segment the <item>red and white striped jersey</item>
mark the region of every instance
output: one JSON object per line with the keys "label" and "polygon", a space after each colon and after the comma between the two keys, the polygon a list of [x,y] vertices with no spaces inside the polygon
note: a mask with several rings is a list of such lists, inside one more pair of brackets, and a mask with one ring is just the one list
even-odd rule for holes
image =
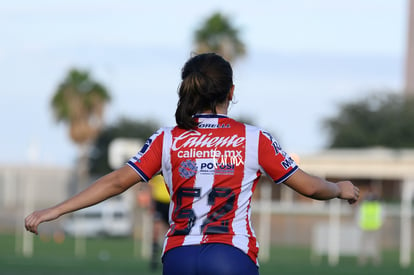
{"label": "red and white striped jersey", "polygon": [[223,115],[202,114],[196,116],[198,127],[193,130],[185,130],[177,127],[171,128],[161,128],[150,137],[139,153],[129,160],[128,164],[146,181],[156,174],[162,172],[171,197],[169,216],[170,227],[166,235],[163,253],[178,246],[210,243],[222,243],[232,245],[242,250],[257,264],[258,245],[254,231],[251,224],[251,198],[261,174],[266,173],[274,182],[279,183],[284,181],[298,169],[296,163],[282,149],[277,142],[269,133],[258,128],[238,122]]}

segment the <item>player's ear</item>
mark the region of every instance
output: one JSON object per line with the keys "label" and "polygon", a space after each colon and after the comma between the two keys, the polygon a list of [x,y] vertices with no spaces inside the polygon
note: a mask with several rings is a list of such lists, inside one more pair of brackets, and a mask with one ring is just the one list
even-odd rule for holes
{"label": "player's ear", "polygon": [[228,100],[231,101],[232,101],[234,93],[234,89],[235,87],[233,84],[232,87],[230,89],[228,96]]}

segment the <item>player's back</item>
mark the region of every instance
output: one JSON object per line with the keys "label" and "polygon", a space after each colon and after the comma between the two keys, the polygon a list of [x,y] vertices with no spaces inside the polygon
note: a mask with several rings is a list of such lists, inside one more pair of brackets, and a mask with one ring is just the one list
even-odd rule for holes
{"label": "player's back", "polygon": [[[258,129],[255,134],[250,133],[253,128],[222,115],[198,115],[198,128],[191,130],[186,130],[176,127],[171,130],[170,145],[169,155],[166,159],[171,163],[165,165],[171,167],[170,191],[173,203],[171,213],[173,222],[168,233],[167,250],[170,245],[174,247],[183,244],[194,244],[218,242],[232,244],[237,243],[239,236],[243,236],[245,245],[256,247],[256,239],[248,221],[250,214],[249,203],[259,175],[259,167],[257,163]],[[253,160],[245,160],[247,155]],[[257,164],[245,167],[250,164]]]}

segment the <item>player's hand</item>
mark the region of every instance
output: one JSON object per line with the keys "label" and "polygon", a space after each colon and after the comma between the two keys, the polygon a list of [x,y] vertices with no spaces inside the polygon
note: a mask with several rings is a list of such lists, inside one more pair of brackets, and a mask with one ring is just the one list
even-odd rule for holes
{"label": "player's hand", "polygon": [[349,181],[341,181],[337,183],[341,191],[339,196],[338,197],[338,198],[347,200],[349,204],[354,204],[359,198],[359,192],[360,194],[359,188],[355,186]]}
{"label": "player's hand", "polygon": [[26,230],[33,233],[37,235],[38,233],[38,227],[40,223],[47,221],[53,220],[59,217],[59,216],[53,208],[46,208],[48,209],[40,210],[36,211],[29,215],[25,218],[25,226]]}

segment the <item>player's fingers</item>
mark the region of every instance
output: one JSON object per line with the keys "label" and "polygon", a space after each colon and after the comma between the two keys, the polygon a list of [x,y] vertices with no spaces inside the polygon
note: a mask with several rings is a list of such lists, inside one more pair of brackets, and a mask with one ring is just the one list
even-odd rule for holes
{"label": "player's fingers", "polygon": [[25,227],[27,231],[34,233],[37,235],[38,234],[37,229],[37,224],[36,219],[33,214],[26,217],[25,222]]}
{"label": "player's fingers", "polygon": [[359,198],[359,196],[360,192],[358,187],[354,186],[354,192],[355,200],[358,200]]}
{"label": "player's fingers", "polygon": [[352,193],[353,198],[348,200],[349,205],[350,204],[354,204],[359,198],[359,196],[360,192],[358,187],[354,186],[353,189],[353,195]]}
{"label": "player's fingers", "polygon": [[25,220],[25,227],[27,231],[30,231],[30,226],[32,217],[30,216],[32,215],[30,215],[26,217]]}

